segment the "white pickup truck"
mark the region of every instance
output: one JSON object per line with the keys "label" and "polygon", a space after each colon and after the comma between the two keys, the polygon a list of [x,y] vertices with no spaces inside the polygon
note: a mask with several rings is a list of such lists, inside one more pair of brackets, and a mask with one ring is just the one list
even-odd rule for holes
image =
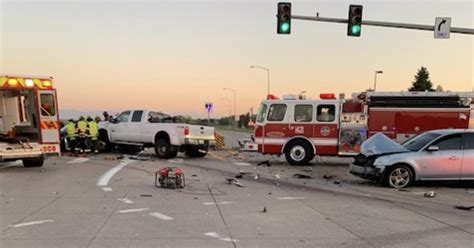
{"label": "white pickup truck", "polygon": [[103,142],[105,150],[115,147],[133,147],[137,148],[154,147],[156,156],[160,158],[168,159],[176,157],[178,152],[184,152],[190,157],[204,157],[207,153],[209,146],[215,144],[214,128],[205,126],[191,125],[180,123],[175,123],[174,118],[170,115],[155,111],[143,110],[126,110],[115,118],[108,122],[103,122],[99,123],[99,140]]}

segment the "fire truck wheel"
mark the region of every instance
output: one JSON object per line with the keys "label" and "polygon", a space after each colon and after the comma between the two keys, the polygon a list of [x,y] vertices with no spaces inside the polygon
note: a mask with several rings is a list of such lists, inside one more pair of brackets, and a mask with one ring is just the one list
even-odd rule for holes
{"label": "fire truck wheel", "polygon": [[409,166],[405,165],[395,165],[390,167],[385,175],[385,180],[384,180],[387,186],[394,188],[404,188],[408,186],[412,183],[414,177],[413,176],[413,172]]}
{"label": "fire truck wheel", "polygon": [[288,144],[285,150],[285,157],[288,162],[292,165],[304,165],[308,164],[311,159],[314,158],[311,147],[309,143],[301,140],[296,140]]}
{"label": "fire truck wheel", "polygon": [[186,149],[186,155],[191,158],[201,158],[206,156],[208,152],[208,149],[199,149],[199,147],[193,146],[187,146]]}
{"label": "fire truck wheel", "polygon": [[24,167],[42,167],[44,162],[44,159],[24,159],[22,160]]}
{"label": "fire truck wheel", "polygon": [[173,158],[177,156],[178,150],[178,149],[170,144],[170,142],[165,139],[158,139],[155,143],[155,153],[158,158],[167,159]]}

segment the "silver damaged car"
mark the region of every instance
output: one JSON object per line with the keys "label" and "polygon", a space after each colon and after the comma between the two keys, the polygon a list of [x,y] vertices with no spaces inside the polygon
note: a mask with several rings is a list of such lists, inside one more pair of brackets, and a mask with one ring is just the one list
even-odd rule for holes
{"label": "silver damaged car", "polygon": [[364,143],[361,148],[361,153],[355,159],[354,163],[350,165],[350,173],[363,178],[381,182],[390,187],[397,188],[402,188],[408,186],[415,181],[424,180],[454,180],[458,181],[465,180],[474,180],[474,129],[444,129],[425,132],[408,140],[402,144],[397,143],[380,133],[373,136]]}

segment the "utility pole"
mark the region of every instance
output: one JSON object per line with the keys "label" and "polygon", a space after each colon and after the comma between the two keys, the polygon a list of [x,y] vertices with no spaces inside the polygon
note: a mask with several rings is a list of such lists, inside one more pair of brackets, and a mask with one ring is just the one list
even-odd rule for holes
{"label": "utility pole", "polygon": [[374,91],[376,91],[377,81],[377,75],[379,74],[383,74],[383,71],[379,70],[377,70],[375,71],[374,84]]}

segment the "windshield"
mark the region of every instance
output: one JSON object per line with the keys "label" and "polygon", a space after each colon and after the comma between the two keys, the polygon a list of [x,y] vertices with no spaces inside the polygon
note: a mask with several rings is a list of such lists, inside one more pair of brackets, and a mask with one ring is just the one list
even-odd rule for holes
{"label": "windshield", "polygon": [[267,110],[267,105],[265,104],[261,104],[259,108],[258,114],[257,117],[257,122],[264,122],[265,118],[265,114]]}
{"label": "windshield", "polygon": [[440,134],[432,133],[425,133],[420,135],[419,135],[412,138],[406,141],[402,144],[405,148],[411,151],[417,151],[419,150],[435,139],[440,136]]}

